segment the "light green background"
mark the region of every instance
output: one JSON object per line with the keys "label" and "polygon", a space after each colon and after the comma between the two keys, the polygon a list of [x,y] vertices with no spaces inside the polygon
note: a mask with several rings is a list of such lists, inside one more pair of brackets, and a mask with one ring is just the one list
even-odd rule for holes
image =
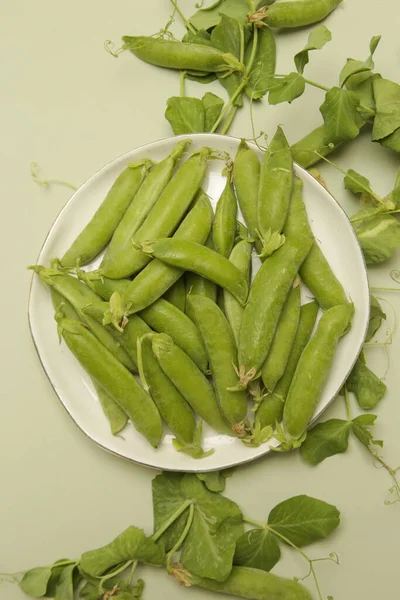
{"label": "light green background", "polygon": [[[34,263],[47,231],[70,195],[70,189],[55,185],[45,189],[33,184],[28,173],[31,160],[38,161],[43,175],[62,178],[79,185],[109,160],[141,144],[171,135],[163,115],[167,97],[179,94],[179,75],[147,66],[126,53],[116,60],[103,50],[104,39],[118,40],[122,34],[152,34],[164,25],[171,11],[168,0],[94,0],[59,2],[52,0],[2,0],[0,4],[1,118],[1,298],[0,511],[0,572],[10,572],[52,562],[61,557],[78,557],[83,551],[106,543],[131,523],[152,531],[151,480],[155,473],[105,453],[79,431],[55,396],[40,365],[31,340],[27,320],[28,289],[31,276],[25,266]],[[336,504],[343,514],[340,529],[324,543],[314,545],[309,551],[314,558],[337,551],[341,564],[319,563],[318,570],[324,595],[332,595],[337,600],[395,598],[398,594],[398,575],[400,505],[384,506],[390,479],[384,471],[375,469],[366,451],[353,441],[347,454],[333,458],[315,468],[304,463],[299,455],[270,456],[238,470],[228,482],[227,493],[254,519],[264,520],[270,508],[287,497],[305,493]],[[389,78],[400,81],[400,15],[397,0],[348,0],[325,22],[333,31],[333,40],[321,53],[313,55],[307,76],[329,86],[336,83],[339,70],[348,56],[365,59],[371,35],[384,34],[376,56],[376,68]],[[305,96],[291,105],[269,107],[266,102],[254,109],[255,131],[273,132],[279,122],[293,142],[321,122],[318,107],[324,98],[319,90],[308,90]],[[391,191],[400,161],[396,155],[368,142],[368,131],[336,158],[339,163],[367,174],[378,194]],[[386,379],[390,391],[377,411],[379,418],[376,436],[385,440],[384,456],[393,467],[400,463],[399,333],[395,333],[390,351],[391,366]],[[160,570],[144,569],[147,600],[211,597],[207,593],[180,588]],[[308,34],[307,30],[278,35],[278,73],[292,70],[292,55],[304,45]],[[341,174],[322,167],[331,190],[350,211],[357,205],[343,189]],[[289,576],[305,574],[307,567],[299,556],[287,551],[275,572]],[[389,271],[398,265],[399,253],[394,260],[370,271],[371,285],[391,285]],[[249,113],[245,109],[232,127],[232,135],[252,137]],[[378,373],[383,376],[387,364],[383,348],[368,350],[368,357]],[[0,585],[0,599],[19,600],[24,596],[15,586]],[[393,309],[400,307],[395,293],[380,294],[392,305],[384,304],[393,325]],[[346,416],[341,398],[324,416]],[[181,0],[181,7],[188,15],[194,10],[194,0]],[[205,89],[189,83],[187,93],[202,94]]]}

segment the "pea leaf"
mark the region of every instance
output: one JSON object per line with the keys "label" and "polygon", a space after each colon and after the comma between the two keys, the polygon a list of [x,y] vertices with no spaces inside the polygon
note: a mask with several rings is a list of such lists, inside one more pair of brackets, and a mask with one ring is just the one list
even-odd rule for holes
{"label": "pea leaf", "polygon": [[[212,43],[214,47],[224,52],[230,53],[239,59],[240,57],[240,30],[241,26],[236,18],[234,18],[222,13],[220,23],[212,30],[211,37]],[[223,87],[227,90],[229,96],[232,96],[241,83],[241,75],[236,72],[227,76],[223,75],[218,76],[219,81]],[[242,106],[243,102],[241,94],[234,100],[234,105],[238,106]]]}
{"label": "pea leaf", "polygon": [[325,538],[339,525],[340,519],[340,514],[336,507],[320,500],[304,495],[294,497],[282,502],[272,509],[268,518],[268,524],[273,531],[281,534],[294,544],[299,547],[309,544],[316,540]]}
{"label": "pea leaf", "polygon": [[67,566],[62,570],[59,581],[56,587],[55,596],[55,600],[74,600],[74,571],[76,568],[76,564],[71,565]]}
{"label": "pea leaf", "polygon": [[361,409],[366,410],[370,410],[376,406],[382,399],[386,392],[386,386],[367,366],[363,360],[358,359],[346,383],[346,385],[349,391],[353,392]]}
{"label": "pea leaf", "polygon": [[394,217],[386,213],[378,212],[374,209],[366,209],[357,213],[351,217],[351,221],[360,243],[367,264],[375,264],[383,262],[391,257],[393,253],[400,244],[400,224]]}
{"label": "pea leaf", "polygon": [[301,452],[304,459],[312,465],[318,464],[327,458],[346,451],[348,447],[349,436],[351,429],[351,425],[348,421],[337,419],[333,419],[318,424],[309,431],[306,439],[301,446]]}
{"label": "pea leaf", "polygon": [[345,188],[355,194],[359,194],[360,195],[366,192],[372,195],[373,192],[370,186],[370,182],[367,178],[353,170],[354,169],[349,169],[344,179]]}
{"label": "pea leaf", "polygon": [[311,32],[309,36],[308,41],[304,49],[296,54],[294,58],[295,65],[297,70],[302,75],[305,68],[309,61],[309,53],[310,51],[322,49],[332,38],[332,35],[330,31],[325,25],[320,25]]}
{"label": "pea leaf", "polygon": [[383,311],[381,306],[379,302],[375,297],[371,295],[370,300],[370,313],[368,329],[366,339],[367,342],[371,340],[381,326],[382,320],[386,320],[386,315]]}
{"label": "pea leaf", "polygon": [[191,43],[203,45],[212,46],[211,36],[209,32],[201,29],[195,32],[189,31],[183,36],[182,41],[187,43]]}
{"label": "pea leaf", "polygon": [[[248,97],[257,100],[263,97],[269,89],[272,82],[275,71],[276,63],[276,46],[275,37],[270,28],[265,28],[259,30],[257,48],[255,57],[252,68],[248,77],[248,83],[246,86],[245,91]],[[252,49],[252,45],[248,44],[246,49],[245,58],[245,63],[248,64]]]}
{"label": "pea leaf", "polygon": [[325,101],[320,107],[320,111],[323,117],[325,126],[325,132],[324,143],[336,145],[345,141],[354,139],[359,134],[360,124],[357,110],[359,103],[359,98],[354,92],[336,87],[332,87],[326,94]]}
{"label": "pea leaf", "polygon": [[274,105],[284,102],[288,102],[290,103],[295,99],[303,94],[305,90],[305,81],[301,74],[293,72],[282,78],[272,80],[268,98],[269,104]]}
{"label": "pea leaf", "polygon": [[376,111],[373,128],[372,137],[374,141],[384,139],[400,127],[400,85],[386,79],[378,78],[373,81]]}
{"label": "pea leaf", "polygon": [[204,106],[200,99],[187,97],[170,97],[167,102],[167,108],[165,114],[166,119],[168,120],[172,128],[173,132],[177,135],[188,133],[200,133],[204,132],[204,125],[205,121]]}
{"label": "pea leaf", "polygon": [[221,112],[224,105],[224,101],[219,97],[213,93],[207,92],[202,99],[204,110],[204,131],[209,132],[218,118]]}
{"label": "pea leaf", "polygon": [[357,417],[352,421],[352,430],[354,434],[363,445],[368,448],[373,445],[383,446],[383,442],[379,440],[374,440],[373,436],[369,428],[374,427],[377,416],[372,414],[365,414]]}
{"label": "pea leaf", "polygon": [[26,571],[19,585],[25,594],[32,597],[41,597],[46,595],[47,588],[52,572],[52,566],[47,566],[45,567],[39,567]]}
{"label": "pea leaf", "polygon": [[215,471],[203,473],[196,473],[196,476],[204,483],[209,491],[219,493],[225,490],[226,484],[226,479],[232,475],[233,469],[227,469],[220,471]]}
{"label": "pea leaf", "polygon": [[264,529],[254,529],[247,532],[240,537],[237,542],[234,558],[234,565],[243,566],[270,571],[276,565],[280,558],[281,554],[279,545],[275,536]]}
{"label": "pea leaf", "polygon": [[[113,578],[103,582],[103,587],[106,591],[106,593],[99,591],[99,586],[98,581],[87,581],[84,586],[80,589],[79,598],[83,598],[85,600],[104,600],[104,598],[111,598],[117,600],[134,600],[142,598],[142,594],[144,587],[144,582],[140,578],[135,585],[131,586],[127,583],[117,578]],[[107,591],[113,592],[107,595]],[[118,585],[117,589],[114,588]]]}
{"label": "pea leaf", "polygon": [[379,143],[384,147],[390,148],[396,152],[400,152],[400,128],[398,128],[385,138],[379,140]]}
{"label": "pea leaf", "polygon": [[[188,21],[197,29],[201,29],[208,30],[218,25],[221,19],[221,15],[224,14],[236,19],[240,22],[244,23],[247,15],[250,11],[247,1],[241,0],[218,0],[209,6],[209,7],[198,10]],[[258,9],[261,5],[270,3],[263,0],[259,0],[256,4],[256,9]]]}
{"label": "pea leaf", "polygon": [[194,72],[190,72],[186,71],[185,78],[198,83],[203,84],[207,84],[211,83],[216,80],[217,80],[217,75],[214,73],[210,73],[206,75],[201,75],[197,74]]}
{"label": "pea leaf", "polygon": [[340,76],[340,86],[342,87],[345,85],[349,78],[357,74],[365,72],[370,72],[374,67],[373,56],[382,36],[375,36],[371,39],[370,46],[370,54],[366,61],[361,61],[350,58],[348,59],[346,64],[342,70]]}
{"label": "pea leaf", "polygon": [[113,567],[121,563],[131,560],[137,560],[158,565],[164,564],[164,554],[161,547],[145,536],[144,532],[136,527],[130,526],[122,533],[110,543],[100,548],[84,553],[81,558],[80,562],[80,566],[83,572],[93,577],[99,577]]}

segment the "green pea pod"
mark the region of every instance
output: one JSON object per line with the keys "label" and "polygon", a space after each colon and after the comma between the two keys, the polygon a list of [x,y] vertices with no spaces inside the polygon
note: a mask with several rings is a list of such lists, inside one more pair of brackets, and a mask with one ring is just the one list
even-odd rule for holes
{"label": "green pea pod", "polygon": [[186,291],[184,279],[180,278],[176,283],[167,290],[163,297],[166,300],[175,306],[184,313],[186,309]]}
{"label": "green pea pod", "polygon": [[[134,278],[122,295],[122,301],[126,315],[132,314],[145,308],[150,305],[163,295],[183,274],[185,270],[168,265],[158,260],[153,260]],[[194,205],[175,233],[172,239],[185,240],[191,240],[200,244],[205,242],[210,232],[213,218],[213,210],[209,199],[205,193],[201,190]]]}
{"label": "green pea pod", "polygon": [[271,347],[270,351],[262,368],[261,374],[263,382],[268,392],[272,392],[280,378],[283,376],[295,337],[299,321],[300,313],[300,290],[299,281],[297,281],[294,288],[290,292],[282,312]]}
{"label": "green pea pod", "polygon": [[[239,336],[243,315],[244,308],[227,290],[223,290],[223,306],[224,312],[232,329],[236,344],[237,346],[239,342]],[[250,282],[251,266],[252,244],[245,240],[240,240],[234,247],[229,257],[230,262],[239,269],[248,283]]]}
{"label": "green pea pod", "polygon": [[343,0],[294,0],[278,2],[269,7],[266,12],[266,16],[265,20],[270,27],[275,28],[296,28],[314,24],[324,19],[340,5]]}
{"label": "green pea pod", "polygon": [[113,399],[128,415],[137,431],[147,439],[154,448],[158,447],[162,434],[162,424],[160,415],[151,397],[146,393],[133,376],[101,343],[83,324],[67,319],[60,319],[58,324],[59,331],[70,349],[87,373],[98,382]]}
{"label": "green pea pod", "polygon": [[232,425],[232,429],[239,437],[243,432],[243,425],[247,412],[247,396],[244,390],[233,392],[227,389],[235,386],[237,382],[237,374],[234,366],[237,361],[237,350],[232,330],[222,311],[213,301],[205,297],[190,295],[188,300],[194,315],[195,320],[203,339],[206,348],[212,374],[214,386],[221,411],[226,420]]}
{"label": "green pea pod", "polygon": [[239,205],[241,211],[249,231],[252,238],[257,239],[258,221],[257,212],[258,194],[260,175],[260,164],[257,156],[243,139],[240,143],[234,162],[233,173],[233,179]]}
{"label": "green pea pod", "polygon": [[193,444],[196,429],[196,421],[192,410],[182,395],[170,380],[161,368],[152,351],[152,340],[153,334],[143,336],[138,342],[139,366],[143,384],[148,390],[159,410],[162,417],[179,442],[183,444]]}
{"label": "green pea pod", "polygon": [[233,247],[236,232],[237,202],[233,186],[228,177],[225,187],[217,203],[213,227],[213,239],[215,250],[225,257],[228,257]]}
{"label": "green pea pod", "polygon": [[348,327],[352,317],[354,309],[353,305],[346,304],[329,308],[322,316],[318,324],[316,331],[305,348],[299,360],[286,400],[283,415],[283,423],[288,434],[295,438],[299,438],[306,429],[319,401],[321,393],[328,378],[338,343]]}
{"label": "green pea pod", "polygon": [[80,265],[85,265],[95,258],[107,245],[120,221],[140,187],[149,169],[153,163],[145,159],[137,163],[131,164],[120,174],[92,218],[62,257],[61,262],[62,267],[75,267],[79,260]]}
{"label": "green pea pod", "polygon": [[284,245],[265,261],[256,275],[252,285],[247,303],[244,310],[239,339],[239,365],[241,373],[241,383],[245,385],[250,380],[258,373],[269,352],[283,307],[299,268],[310,250],[313,240],[309,236],[299,235],[295,237],[288,237]]}
{"label": "green pea pod", "polygon": [[141,245],[141,250],[170,265],[185,270],[189,270],[209,279],[224,288],[228,289],[240,303],[245,304],[248,293],[248,285],[245,279],[238,269],[227,259],[216,252],[208,248],[197,243],[169,238],[164,238],[155,241],[146,243]]}
{"label": "green pea pod", "polygon": [[204,375],[195,364],[173,341],[167,334],[157,334],[152,337],[152,349],[162,369],[172,382],[178,389],[196,413],[209,425],[217,432],[232,435],[232,433],[229,427],[222,417],[212,386]]}
{"label": "green pea pod", "polygon": [[187,315],[165,300],[161,298],[138,314],[155,332],[168,334],[177,345],[191,358],[201,371],[206,372],[208,365],[207,353],[200,332],[194,323]]}
{"label": "green pea pod", "polygon": [[122,38],[125,48],[129,49],[133,54],[145,62],[161,67],[182,70],[223,73],[235,70],[240,71],[244,71],[244,65],[231,54],[222,52],[211,46],[207,46],[202,44],[195,44],[160,38],[140,36],[125,36]]}
{"label": "green pea pod", "polygon": [[[157,202],[150,212],[145,221],[133,236],[132,241],[137,243],[169,236],[175,229],[191,204],[199,189],[206,172],[207,160],[211,150],[206,147],[192,155],[178,170],[161,194]],[[131,250],[125,252],[123,257],[120,257],[118,267],[118,278],[129,276],[139,271],[150,262],[151,258],[131,243]],[[106,268],[103,273],[107,276],[111,275]]]}
{"label": "green pea pod", "polygon": [[176,163],[191,142],[185,139],[176,145],[171,154],[154,167],[146,178],[118,225],[108,246],[100,266],[104,275],[118,280],[126,274],[125,266],[129,261],[129,257],[134,250],[132,246],[132,237],[138,230],[145,220],[171,178]]}
{"label": "green pea pod", "polygon": [[[213,302],[217,302],[218,290],[218,286],[212,281],[194,273],[187,271],[185,274],[185,281],[186,297],[190,294],[209,297]],[[212,234],[210,234],[205,244],[209,249],[214,249]],[[190,306],[187,302],[186,305],[186,314],[194,321],[194,316]]]}
{"label": "green pea pod", "polygon": [[293,160],[304,168],[308,168],[316,163],[321,159],[320,155],[324,157],[326,156],[335,150],[335,145],[325,144],[325,128],[323,124],[308,134],[296,143],[291,146]]}
{"label": "green pea pod", "polygon": [[[348,302],[344,289],[334,274],[321,249],[315,240],[308,255],[300,268],[300,276],[304,282],[314,295],[319,304],[324,311],[334,306],[344,304]],[[284,231],[287,236],[295,235],[300,232],[304,234],[313,235],[312,234],[302,196],[303,184],[300,179],[295,179],[293,189],[291,204],[291,208]]]}
{"label": "green pea pod", "polygon": [[[290,149],[287,140],[282,130],[279,126],[276,133],[263,157],[261,167],[257,209],[258,209],[258,228],[262,239],[269,238],[275,233],[281,234],[285,224],[288,214],[293,182],[293,162]],[[276,249],[271,248],[270,254]]]}
{"label": "green pea pod", "polygon": [[300,314],[298,326],[295,337],[286,366],[285,372],[276,385],[273,393],[268,395],[263,399],[258,408],[256,414],[256,421],[260,424],[261,429],[268,425],[272,425],[282,420],[284,404],[289,389],[301,355],[311,336],[317,316],[318,310],[318,302],[312,301],[300,307]]}
{"label": "green pea pod", "polygon": [[201,578],[186,571],[180,572],[179,567],[173,569],[171,574],[175,576],[178,580],[189,586],[196,586],[207,590],[240,597],[249,600],[313,600],[308,590],[295,580],[291,579],[286,579],[266,571],[249,567],[236,567],[234,566],[228,578],[223,582],[218,582],[211,579]]}
{"label": "green pea pod", "polygon": [[108,302],[114,292],[117,292],[122,295],[124,291],[131,283],[131,279],[122,279],[116,280],[104,277],[100,271],[95,271],[87,272],[80,269],[76,269],[76,273],[79,279],[82,281],[99,296]]}

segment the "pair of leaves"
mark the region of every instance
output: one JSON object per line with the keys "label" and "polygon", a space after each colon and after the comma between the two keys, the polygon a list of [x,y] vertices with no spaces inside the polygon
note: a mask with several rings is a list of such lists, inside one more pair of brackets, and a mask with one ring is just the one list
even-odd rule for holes
{"label": "pair of leaves", "polygon": [[391,257],[396,249],[400,246],[400,225],[396,218],[381,209],[368,208],[359,212],[352,216],[350,220],[359,240],[367,264],[375,264],[383,262]]}
{"label": "pair of leaves", "polygon": [[234,469],[231,468],[220,471],[214,471],[202,473],[196,473],[196,476],[204,483],[208,490],[212,492],[219,493],[225,490],[226,484],[226,479],[232,475]]}
{"label": "pair of leaves", "polygon": [[223,100],[214,94],[207,92],[202,99],[187,97],[172,97],[168,99],[165,115],[176,135],[191,133],[200,133],[209,132],[218,118],[222,110],[224,104]]}
{"label": "pair of leaves", "polygon": [[325,538],[336,529],[340,521],[340,514],[336,507],[320,500],[303,495],[299,495],[282,502],[272,509],[268,517],[268,522],[264,529],[252,529],[238,539],[234,560],[234,564],[270,571],[280,559],[280,549],[278,541],[286,540],[298,548],[309,544],[317,540]]}
{"label": "pair of leaves", "polygon": [[341,88],[348,83],[351,78],[354,84],[358,84],[367,79],[372,75],[372,71],[375,65],[374,66],[373,56],[378,46],[382,36],[374,36],[370,42],[370,54],[366,61],[362,61],[349,58],[341,72],[339,79]]}
{"label": "pair of leaves", "polygon": [[[191,474],[164,473],[155,478],[152,482],[154,515],[154,526],[156,531],[181,508],[189,503],[194,506],[193,521],[181,549],[180,564],[192,573],[198,576],[223,581],[227,578],[231,570],[233,557],[237,538],[243,533],[242,514],[237,504],[218,494],[210,492],[196,476]],[[166,532],[162,539],[167,548],[171,549],[180,537],[187,521],[187,509]]]}
{"label": "pair of leaves", "polygon": [[50,566],[33,568],[25,573],[19,585],[25,594],[34,597],[42,597],[44,596],[54,598],[57,600],[73,600],[74,588],[76,581],[76,571],[77,563],[66,559],[61,559]]}

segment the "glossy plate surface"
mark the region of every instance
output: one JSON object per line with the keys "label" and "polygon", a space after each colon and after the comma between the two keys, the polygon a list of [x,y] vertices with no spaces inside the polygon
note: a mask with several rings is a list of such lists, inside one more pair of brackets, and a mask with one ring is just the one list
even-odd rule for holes
{"label": "glossy plate surface", "polygon": [[[38,277],[33,276],[29,305],[29,319],[32,336],[42,365],[56,393],[69,414],[84,433],[103,448],[115,454],[146,466],[167,470],[186,471],[203,471],[219,469],[248,462],[269,452],[273,441],[258,448],[245,447],[239,440],[217,434],[205,426],[203,432],[205,450],[216,449],[211,456],[198,460],[177,452],[173,447],[171,434],[166,430],[160,447],[155,451],[129,423],[119,436],[113,436],[89,378],[64,343],[59,344],[50,294]],[[361,249],[348,218],[332,196],[302,168],[295,166],[296,173],[304,182],[304,198],[313,232],[332,268],[355,305],[355,314],[351,331],[341,340],[331,373],[314,416],[313,421],[323,412],[341,388],[357,358],[364,340],[369,317],[369,293],[366,269]],[[52,258],[62,256],[102,201],[115,179],[128,163],[147,157],[157,161],[163,159],[180,139],[188,138],[192,140],[191,151],[206,146],[225,151],[234,157],[240,140],[225,136],[205,134],[179,136],[155,142],[134,150],[112,161],[96,173],[72,196],[55,221],[42,247],[37,263],[48,266]],[[209,162],[209,171],[203,187],[215,205],[224,186],[225,179],[221,174],[223,163],[217,159]],[[304,288],[302,292],[303,302],[312,295]],[[97,268],[98,259],[85,269]],[[253,261],[254,271],[258,268],[258,258]]]}

